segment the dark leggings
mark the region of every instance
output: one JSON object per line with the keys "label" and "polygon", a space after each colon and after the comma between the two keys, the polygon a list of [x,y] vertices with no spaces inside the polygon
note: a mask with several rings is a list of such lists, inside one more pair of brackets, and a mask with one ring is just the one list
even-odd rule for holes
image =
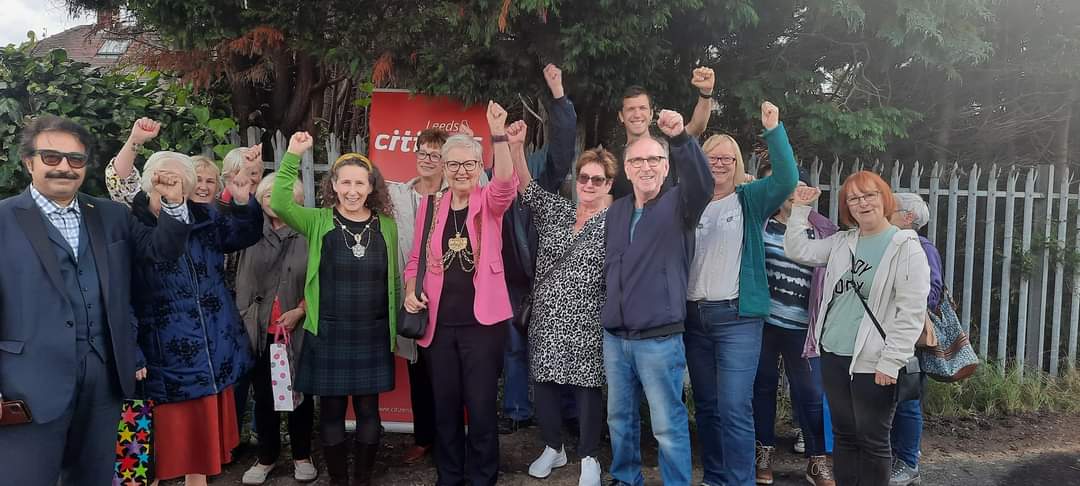
{"label": "dark leggings", "polygon": [[[345,421],[349,396],[320,396],[320,434],[323,445],[332,446],[342,443],[346,438]],[[356,429],[356,441],[361,444],[372,445],[377,444],[379,440],[381,423],[379,418],[378,395],[352,395],[353,410],[357,420]]]}
{"label": "dark leggings", "polygon": [[835,441],[833,453],[836,486],[888,486],[892,457],[890,443],[890,434],[895,406],[895,385],[884,386],[876,385],[873,373],[862,373],[848,374],[852,358],[824,352],[821,356],[823,381],[830,408]]}
{"label": "dark leggings", "polygon": [[572,390],[578,408],[579,430],[579,439],[577,453],[580,458],[596,456],[600,438],[603,419],[603,399],[601,387],[583,387],[546,382],[536,382],[534,386],[534,406],[542,437],[546,445],[557,451],[562,448],[563,442],[561,437],[563,398],[563,389]]}

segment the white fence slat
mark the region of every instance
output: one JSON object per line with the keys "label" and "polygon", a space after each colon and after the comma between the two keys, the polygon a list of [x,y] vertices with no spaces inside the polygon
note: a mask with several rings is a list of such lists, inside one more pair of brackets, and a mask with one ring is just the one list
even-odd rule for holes
{"label": "white fence slat", "polygon": [[1015,213],[1015,186],[1018,176],[1018,170],[1011,168],[1008,175],[1006,193],[1006,204],[1004,236],[1002,247],[1004,253],[1001,264],[1002,270],[1002,277],[1000,287],[1000,306],[998,318],[998,339],[997,360],[1003,370],[1006,363],[1007,353],[1007,340],[1010,314],[1009,310],[1011,296],[1010,291],[1011,283],[1010,276],[1011,272],[1013,237],[1014,229],[1012,223]]}
{"label": "white fence slat", "polygon": [[834,157],[834,162],[832,165],[830,172],[830,188],[835,190],[830,190],[829,199],[829,206],[830,219],[835,222],[838,222],[839,218],[839,189],[842,182],[840,178],[841,168],[841,163],[838,157]]}
{"label": "white fence slat", "polygon": [[315,176],[313,154],[313,150],[309,150],[302,155],[301,168],[302,183],[304,187],[304,198],[306,207],[316,207],[316,193]]}
{"label": "white fence slat", "polygon": [[[810,168],[809,177],[811,186],[821,188],[820,182],[821,162],[819,158],[815,156]],[[812,206],[814,210],[820,212],[819,207],[820,201],[821,197],[815,199]]]}
{"label": "white fence slat", "polygon": [[[1026,272],[1021,275],[1019,292],[1016,340],[1016,347],[1015,351],[1018,375],[1022,378],[1024,374],[1024,363],[1026,363],[1026,354],[1028,310],[1028,296],[1030,284],[1030,275]],[[1022,232],[1021,239],[1021,250],[1023,255],[1028,256],[1031,245],[1031,219],[1033,215],[1033,206],[1034,200],[1031,196],[1035,191],[1036,174],[1035,169],[1029,169],[1025,184]]]}
{"label": "white fence slat", "polygon": [[938,199],[940,188],[941,162],[934,162],[931,169],[929,196],[929,212],[930,216],[929,227],[927,232],[929,240],[937,246]]}
{"label": "white fence slat", "polygon": [[1038,322],[1033,324],[1038,325],[1037,342],[1037,356],[1028,358],[1037,358],[1037,369],[1042,369],[1045,354],[1046,334],[1046,318],[1049,302],[1048,288],[1050,261],[1050,248],[1048,244],[1052,229],[1051,225],[1052,221],[1055,167],[1051,165],[1046,167],[1047,172],[1046,191],[1047,196],[1045,204],[1044,226],[1042,236],[1043,240],[1042,261],[1042,272],[1040,277],[1038,317]]}
{"label": "white fence slat", "polygon": [[999,172],[996,165],[992,165],[989,172],[988,185],[987,209],[985,223],[983,259],[981,311],[979,349],[979,354],[985,361],[989,358],[990,324],[992,301],[993,275],[994,265],[996,212],[997,194],[997,178]]}
{"label": "white fence slat", "polygon": [[[972,311],[971,307],[972,302],[976,231],[976,223],[978,203],[978,196],[966,195],[967,213],[965,224],[966,231],[964,263],[964,276],[961,309],[961,319],[965,332],[970,333]],[[969,172],[967,185],[969,192],[973,193],[977,187],[979,178],[979,166],[973,166]]]}
{"label": "white fence slat", "polygon": [[[1049,367],[1052,376],[1059,376],[1059,360],[1061,321],[1063,303],[1064,266],[1063,259],[1059,257],[1055,266],[1054,289],[1054,302],[1052,307],[1050,357]],[[1067,165],[1060,175],[1061,182],[1059,191],[1058,230],[1056,247],[1063,252],[1067,238],[1068,215],[1069,173]]]}
{"label": "white fence slat", "polygon": [[945,268],[945,278],[946,286],[953,288],[955,281],[955,258],[957,227],[957,210],[959,186],[959,166],[954,164],[949,176],[949,189],[947,211],[947,222]]}

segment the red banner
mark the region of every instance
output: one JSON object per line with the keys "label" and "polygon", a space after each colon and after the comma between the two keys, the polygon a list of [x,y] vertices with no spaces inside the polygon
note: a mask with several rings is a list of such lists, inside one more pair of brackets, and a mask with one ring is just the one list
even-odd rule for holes
{"label": "red banner", "polygon": [[452,134],[460,132],[463,126],[472,129],[475,138],[483,144],[485,160],[490,160],[491,148],[489,140],[490,131],[486,119],[486,106],[478,104],[467,107],[460,102],[447,97],[437,96],[413,95],[406,91],[394,90],[377,90],[373,93],[370,115],[370,125],[369,156],[388,180],[405,181],[416,176],[416,160],[415,155],[417,135],[426,128],[440,128]]}

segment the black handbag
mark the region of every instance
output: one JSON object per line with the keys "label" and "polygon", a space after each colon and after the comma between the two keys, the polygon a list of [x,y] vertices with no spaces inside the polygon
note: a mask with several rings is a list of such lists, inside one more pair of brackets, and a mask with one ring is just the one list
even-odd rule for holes
{"label": "black handbag", "polygon": [[547,271],[534,282],[531,292],[525,296],[514,313],[513,324],[516,330],[526,337],[528,334],[528,328],[531,317],[533,302],[533,294],[537,288],[539,288],[553,273],[580,244],[583,239],[584,228],[582,228],[571,245]]}
{"label": "black handbag", "polygon": [[[414,290],[416,298],[420,299],[423,289],[423,283],[427,265],[427,247],[433,228],[435,205],[435,196],[427,196],[426,212],[420,249],[419,263]],[[426,308],[415,313],[406,310],[403,303],[396,328],[397,334],[402,337],[412,339],[419,339],[425,336],[428,323],[428,312]]]}

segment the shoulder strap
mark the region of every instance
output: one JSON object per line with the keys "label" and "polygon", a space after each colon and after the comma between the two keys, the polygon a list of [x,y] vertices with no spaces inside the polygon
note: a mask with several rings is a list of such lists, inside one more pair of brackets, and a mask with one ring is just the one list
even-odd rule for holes
{"label": "shoulder strap", "polygon": [[865,299],[858,291],[854,281],[854,270],[856,261],[854,253],[849,248],[849,252],[851,256],[851,278],[850,282],[852,286],[852,290],[856,293],[866,312],[869,316],[884,341],[886,338],[886,334],[876,317],[870,309]]}
{"label": "shoulder strap", "polygon": [[584,238],[585,228],[583,227],[576,236],[570,247],[563,253],[549,269],[534,282],[533,289],[538,288],[556,269],[560,267],[565,260],[580,244]]}
{"label": "shoulder strap", "polygon": [[423,281],[426,273],[428,245],[432,230],[435,207],[435,195],[430,195],[426,197],[426,211],[423,229],[423,234],[419,249],[419,265],[415,284],[414,288],[415,296],[419,299],[423,290]]}

